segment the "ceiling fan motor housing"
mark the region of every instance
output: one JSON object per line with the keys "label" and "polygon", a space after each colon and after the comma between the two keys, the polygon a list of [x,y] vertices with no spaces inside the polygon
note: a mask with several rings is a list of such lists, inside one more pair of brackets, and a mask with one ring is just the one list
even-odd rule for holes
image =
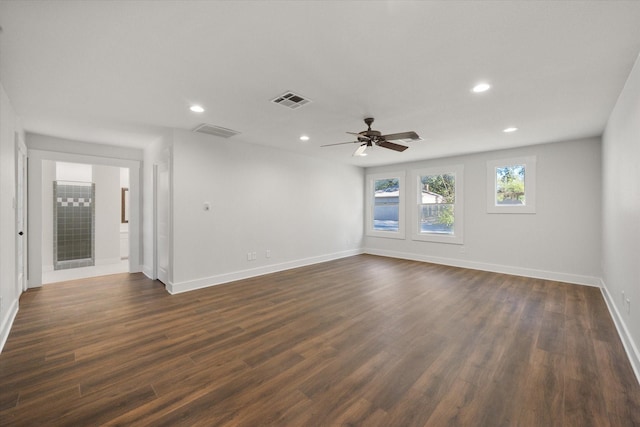
{"label": "ceiling fan motor housing", "polygon": [[370,140],[376,142],[380,140],[383,140],[385,138],[381,138],[381,132],[374,130],[372,130],[368,129],[370,130],[363,131],[359,133],[361,135],[367,138],[359,138],[359,140],[365,140],[363,141]]}
{"label": "ceiling fan motor housing", "polygon": [[357,138],[361,142],[372,142],[377,144],[379,142],[384,141],[381,132],[371,129],[371,126],[374,121],[374,118],[369,117],[364,119],[365,124],[368,126],[368,129],[358,133],[363,136],[367,138]]}

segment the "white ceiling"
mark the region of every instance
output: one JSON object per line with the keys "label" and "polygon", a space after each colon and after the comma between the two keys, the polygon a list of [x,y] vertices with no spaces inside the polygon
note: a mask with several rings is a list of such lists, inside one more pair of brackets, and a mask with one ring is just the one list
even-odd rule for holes
{"label": "white ceiling", "polygon": [[[62,1],[0,1],[0,79],[27,131],[86,141],[140,147],[158,138],[165,127],[191,129],[204,122],[242,132],[231,140],[272,146],[362,166],[385,164],[599,135],[640,51],[640,1],[453,1]],[[344,132],[365,130],[363,117],[375,117],[374,129],[389,133],[413,130],[426,140],[412,143],[405,153],[377,148],[364,158],[350,157],[357,144],[323,148],[319,145],[354,140]],[[311,99],[311,103],[294,111],[269,102],[288,89]],[[479,81],[492,83],[492,90],[478,96],[469,89]],[[188,107],[195,102],[207,110],[201,114],[191,113]],[[501,130],[508,126],[517,126],[520,131],[507,135]],[[297,138],[304,133],[312,138],[304,144]]]}

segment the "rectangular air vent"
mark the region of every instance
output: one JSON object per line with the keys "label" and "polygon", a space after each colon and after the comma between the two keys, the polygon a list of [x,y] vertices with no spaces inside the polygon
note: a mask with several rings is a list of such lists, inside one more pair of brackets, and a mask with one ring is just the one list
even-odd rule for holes
{"label": "rectangular air vent", "polygon": [[280,105],[287,107],[291,109],[296,109],[312,101],[308,100],[302,96],[290,91],[289,91],[271,100],[273,102]]}
{"label": "rectangular air vent", "polygon": [[225,128],[205,123],[200,125],[193,129],[193,132],[203,133],[206,134],[213,135],[225,138],[231,137],[240,133],[240,132]]}
{"label": "rectangular air vent", "polygon": [[405,139],[395,140],[392,142],[401,143],[407,143],[419,141],[423,141],[425,139],[421,137],[416,138],[418,139],[407,138]]}

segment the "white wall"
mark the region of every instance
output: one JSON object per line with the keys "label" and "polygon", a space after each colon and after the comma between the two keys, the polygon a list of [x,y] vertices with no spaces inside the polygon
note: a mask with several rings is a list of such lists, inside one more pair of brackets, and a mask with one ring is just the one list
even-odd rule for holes
{"label": "white wall", "polygon": [[[464,164],[464,245],[425,242],[411,240],[411,227],[407,228],[407,239],[401,240],[366,236],[365,251],[370,253],[436,262],[465,267],[593,285],[598,285],[601,274],[600,202],[601,198],[600,138],[555,143],[391,166],[370,168],[365,172],[372,173],[405,170],[410,177],[410,170],[436,166]],[[537,214],[487,214],[487,161],[524,156],[537,156]],[[406,204],[407,221],[414,205]]]}
{"label": "white wall", "polygon": [[42,242],[41,246],[42,260],[42,271],[47,272],[54,270],[53,247],[53,227],[53,183],[56,179],[57,169],[55,161],[45,160],[42,163],[41,175],[42,179],[42,229],[41,236]]}
{"label": "white wall", "polygon": [[[363,170],[357,167],[333,163],[276,149],[179,130],[175,130],[173,137],[173,281],[170,291],[178,292],[236,279],[359,253],[362,238]],[[248,252],[255,252],[257,260],[247,261]],[[202,207],[205,202],[211,203],[211,211],[205,211]]]}
{"label": "white wall", "polygon": [[121,193],[120,186],[120,168],[118,167],[99,165],[93,165],[93,181],[95,185],[95,264],[100,265],[118,263],[120,262],[120,221],[121,217],[120,206]]}
{"label": "white wall", "polygon": [[128,188],[129,186],[129,173],[128,169],[124,168],[120,168],[120,187],[123,188]]}
{"label": "white wall", "polygon": [[93,178],[92,165],[85,164],[62,162],[56,162],[56,171],[55,180],[60,181],[92,182]]}
{"label": "white wall", "polygon": [[[130,184],[129,183],[129,170],[126,168],[120,168],[120,187],[123,188],[129,188]],[[123,233],[127,233],[128,231],[128,223],[120,223],[120,232]],[[120,197],[120,209],[122,209],[122,197]]]}
{"label": "white wall", "polygon": [[17,236],[14,202],[16,198],[15,161],[15,138],[16,132],[20,138],[24,137],[19,120],[15,113],[8,97],[0,83],[0,219],[0,352],[7,339],[11,325],[18,310],[19,299],[21,292],[17,285],[16,276],[16,234]]}
{"label": "white wall", "polygon": [[29,149],[33,150],[50,151],[60,153],[71,153],[77,155],[82,155],[95,156],[103,158],[110,158],[118,160],[135,160],[139,161],[143,159],[143,150],[139,149],[101,144],[90,143],[54,137],[47,135],[28,133],[26,137]]}
{"label": "white wall", "polygon": [[640,344],[640,60],[638,60],[630,75],[607,124],[603,139],[603,219],[602,223],[603,245],[603,280],[607,299],[632,362],[637,376],[640,381],[640,352],[638,348]]}
{"label": "white wall", "polygon": [[[120,232],[120,258],[124,259],[128,258],[129,253],[128,230],[128,222],[120,222],[119,226]],[[120,188],[129,188],[129,168],[120,168]],[[130,205],[129,195],[125,196],[125,201],[122,200],[122,196],[121,194],[119,207],[120,211],[120,217],[122,216],[123,203],[126,203],[127,207],[128,210]]]}
{"label": "white wall", "polygon": [[146,147],[144,151],[144,164],[141,176],[142,180],[143,192],[143,208],[142,213],[143,235],[144,239],[143,246],[143,253],[142,257],[143,261],[142,271],[150,278],[156,279],[154,269],[154,226],[154,165],[164,162],[170,163],[170,154],[173,137],[173,132],[168,129],[164,136],[159,140]]}

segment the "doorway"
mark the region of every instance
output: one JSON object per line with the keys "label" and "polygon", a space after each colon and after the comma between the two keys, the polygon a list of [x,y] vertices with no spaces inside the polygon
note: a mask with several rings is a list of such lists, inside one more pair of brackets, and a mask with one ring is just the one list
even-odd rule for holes
{"label": "doorway", "polygon": [[127,260],[122,260],[121,247],[122,223],[121,206],[122,167],[44,160],[42,170],[42,232],[43,236],[42,255],[42,283],[45,284],[101,275],[120,273],[130,271]]}
{"label": "doorway", "polygon": [[[140,254],[140,161],[126,160],[34,150],[29,150],[29,191],[28,195],[29,209],[28,215],[30,231],[28,238],[28,288],[37,287],[47,283],[125,272],[141,272]],[[66,176],[65,180],[95,183],[95,200],[91,197],[84,197],[84,203],[95,203],[96,208],[93,235],[95,240],[94,265],[55,270],[54,266],[53,215],[55,205],[64,201],[53,194],[53,181],[59,178],[56,174],[56,163],[80,165],[88,165],[91,170],[91,179],[81,179]],[[122,241],[121,218],[121,168],[127,168],[129,177],[129,200],[126,236],[128,247],[124,257],[121,249]],[[83,203],[75,197],[63,200],[72,203]],[[106,192],[113,195],[113,200],[102,199]]]}

